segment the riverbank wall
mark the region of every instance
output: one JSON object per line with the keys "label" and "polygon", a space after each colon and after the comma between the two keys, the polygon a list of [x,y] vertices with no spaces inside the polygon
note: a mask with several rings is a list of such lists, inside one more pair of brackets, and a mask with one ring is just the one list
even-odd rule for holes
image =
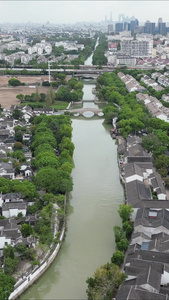
{"label": "riverbank wall", "polygon": [[63,241],[65,232],[65,228],[66,228],[65,224],[64,224],[61,231],[60,238],[59,236],[59,241],[51,255],[39,266],[38,266],[33,270],[19,282],[16,283],[14,291],[10,294],[9,299],[10,300],[14,300],[16,299],[26,290],[41,276],[43,275],[43,274],[49,267],[52,263],[56,257],[59,251]]}

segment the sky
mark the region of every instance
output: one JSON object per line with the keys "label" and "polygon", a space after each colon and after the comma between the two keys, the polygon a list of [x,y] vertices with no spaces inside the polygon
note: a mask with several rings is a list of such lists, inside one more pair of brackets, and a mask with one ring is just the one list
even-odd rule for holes
{"label": "sky", "polygon": [[66,24],[86,21],[87,22],[100,22],[105,20],[105,15],[109,20],[111,12],[113,21],[118,21],[119,14],[125,14],[125,16],[131,17],[133,16],[141,22],[149,21],[157,23],[159,17],[161,17],[164,22],[169,22],[169,0],[163,1],[148,1],[144,0],[140,1],[136,0],[128,1],[103,1],[91,0],[81,1],[77,0],[73,1],[69,0],[68,1],[64,0],[60,1],[56,0],[50,1],[51,0],[45,1],[38,0],[30,1],[22,0],[18,1],[12,0],[11,1],[5,0],[4,1],[0,0],[0,23],[25,23],[29,22],[36,23],[41,23],[45,24],[48,20],[50,23],[61,24]]}

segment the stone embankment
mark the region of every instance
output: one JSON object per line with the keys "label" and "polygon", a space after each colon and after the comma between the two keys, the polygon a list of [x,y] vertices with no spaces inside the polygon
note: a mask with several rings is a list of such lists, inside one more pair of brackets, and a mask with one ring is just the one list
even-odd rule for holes
{"label": "stone embankment", "polygon": [[10,294],[9,299],[10,300],[14,300],[16,299],[27,289],[45,272],[52,263],[57,255],[63,241],[65,230],[65,223],[62,228],[61,233],[59,238],[59,242],[57,243],[56,247],[48,257],[42,262],[40,266],[35,267],[35,269],[31,272],[22,278],[23,279],[19,281],[15,284],[15,288],[14,291]]}

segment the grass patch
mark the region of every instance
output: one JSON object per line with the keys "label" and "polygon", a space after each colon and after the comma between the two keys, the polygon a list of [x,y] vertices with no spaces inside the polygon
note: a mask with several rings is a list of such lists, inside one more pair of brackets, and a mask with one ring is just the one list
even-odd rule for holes
{"label": "grass patch", "polygon": [[51,105],[51,107],[55,109],[56,110],[63,110],[67,108],[69,103],[70,102],[66,102],[58,101],[57,102]]}
{"label": "grass patch", "polygon": [[76,104],[72,105],[71,109],[79,109],[83,107],[83,104]]}
{"label": "grass patch", "polygon": [[[55,109],[56,111],[58,110],[62,110],[66,109],[69,103],[70,102],[64,102],[58,101],[56,102],[49,107],[51,107]],[[34,107],[38,108],[42,108],[45,107],[45,102],[23,102],[19,104],[23,107],[27,105],[31,106],[33,109],[33,107],[36,108]]]}

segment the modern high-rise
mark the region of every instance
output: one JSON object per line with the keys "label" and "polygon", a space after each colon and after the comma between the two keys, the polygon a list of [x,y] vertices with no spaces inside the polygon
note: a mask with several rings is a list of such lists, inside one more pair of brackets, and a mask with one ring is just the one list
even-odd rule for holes
{"label": "modern high-rise", "polygon": [[108,34],[109,34],[113,33],[114,27],[113,29],[113,24],[108,24]]}
{"label": "modern high-rise", "polygon": [[139,23],[137,19],[133,20],[131,20],[129,29],[133,35],[135,27],[139,25]]}
{"label": "modern high-rise", "polygon": [[114,21],[112,19],[112,11],[110,14],[110,22]]}
{"label": "modern high-rise", "polygon": [[153,35],[155,34],[155,23],[149,22],[151,21],[147,21],[144,25],[144,33],[154,34]]}
{"label": "modern high-rise", "polygon": [[123,31],[123,23],[116,23],[115,26],[115,32],[118,33],[122,31]]}
{"label": "modern high-rise", "polygon": [[159,22],[158,25],[158,33],[162,35],[165,35],[167,31],[166,30],[166,23],[162,22]]}

